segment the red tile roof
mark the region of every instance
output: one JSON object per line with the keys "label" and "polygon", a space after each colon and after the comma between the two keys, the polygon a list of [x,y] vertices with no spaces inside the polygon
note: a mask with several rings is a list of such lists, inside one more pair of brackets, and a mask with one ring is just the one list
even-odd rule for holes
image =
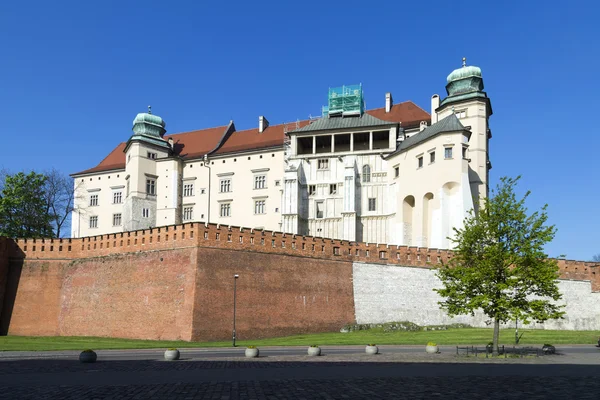
{"label": "red tile roof", "polygon": [[[285,126],[290,131],[308,125],[310,121],[305,120],[294,123],[269,126],[262,133],[258,133],[258,128],[233,132],[218,149],[210,154],[224,154],[279,146],[283,146]],[[175,152],[184,159],[191,159],[198,158],[214,150],[227,131],[227,126],[211,128],[181,133],[177,134],[165,135],[165,140],[173,138]],[[401,122],[404,128],[418,126],[421,121],[430,121],[430,114],[410,101],[393,105],[391,112],[386,114],[384,107],[365,111],[370,115],[383,120],[394,122]],[[125,155],[124,151],[126,143],[122,142],[113,151],[94,168],[78,172],[72,175],[79,175],[125,168]]]}

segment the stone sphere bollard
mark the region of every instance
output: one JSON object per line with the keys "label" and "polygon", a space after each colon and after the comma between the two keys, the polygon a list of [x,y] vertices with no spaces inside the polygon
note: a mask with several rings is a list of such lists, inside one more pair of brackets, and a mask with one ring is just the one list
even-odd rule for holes
{"label": "stone sphere bollard", "polygon": [[259,356],[259,349],[254,346],[250,346],[246,348],[245,353],[245,357],[250,358],[255,358]]}
{"label": "stone sphere bollard", "polygon": [[180,360],[179,359],[180,357],[180,353],[178,349],[172,348],[171,349],[167,349],[164,354],[164,359],[168,361]]}
{"label": "stone sphere bollard", "polygon": [[308,346],[308,350],[307,354],[310,356],[320,356],[321,354],[321,350],[319,346],[314,345],[309,347]]}
{"label": "stone sphere bollard", "polygon": [[374,355],[379,353],[379,351],[378,347],[374,344],[371,344],[366,346],[365,351],[367,354]]}
{"label": "stone sphere bollard", "polygon": [[79,361],[82,363],[95,363],[97,359],[97,355],[94,351],[90,349],[87,349],[80,353],[79,357]]}

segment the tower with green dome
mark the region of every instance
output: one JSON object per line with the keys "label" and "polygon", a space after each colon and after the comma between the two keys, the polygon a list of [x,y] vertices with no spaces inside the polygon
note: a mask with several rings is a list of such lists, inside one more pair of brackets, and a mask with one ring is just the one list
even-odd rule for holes
{"label": "tower with green dome", "polygon": [[[468,143],[464,145],[464,157],[469,160],[469,179],[472,193],[474,197],[487,197],[489,190],[489,169],[491,169],[491,163],[489,159],[489,140],[492,136],[489,126],[489,118],[492,114],[491,102],[484,89],[484,83],[481,69],[477,66],[467,65],[466,58],[462,58],[462,66],[452,71],[447,77],[446,89],[447,95],[442,101],[437,94],[432,97],[432,108],[431,112],[432,124],[452,114],[456,115],[460,122],[471,131],[471,138]],[[479,205],[475,204],[476,211]]]}

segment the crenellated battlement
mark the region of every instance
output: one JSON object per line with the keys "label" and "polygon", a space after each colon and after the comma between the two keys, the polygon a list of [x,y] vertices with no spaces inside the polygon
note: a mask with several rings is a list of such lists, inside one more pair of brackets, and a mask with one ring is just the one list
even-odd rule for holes
{"label": "crenellated battlement", "polygon": [[[375,263],[427,268],[433,268],[449,261],[453,254],[451,250],[347,241],[336,239],[298,235],[274,231],[260,230],[242,227],[194,222],[134,231],[108,234],[72,239],[16,239],[12,241],[0,237],[0,251],[9,252],[10,257],[33,259],[77,259],[135,252],[163,250],[187,247],[200,247],[217,248],[333,260]],[[600,291],[599,264],[591,262],[558,259],[561,279],[590,280],[594,291]]]}

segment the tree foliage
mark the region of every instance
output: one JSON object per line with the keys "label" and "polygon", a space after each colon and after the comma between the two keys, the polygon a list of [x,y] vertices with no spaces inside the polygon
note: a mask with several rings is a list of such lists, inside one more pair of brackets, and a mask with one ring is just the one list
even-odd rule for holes
{"label": "tree foliage", "polygon": [[600,253],[598,254],[597,254],[592,257],[592,261],[595,262],[600,262]]}
{"label": "tree foliage", "polygon": [[558,271],[557,260],[549,259],[543,247],[554,238],[557,229],[552,225],[547,225],[547,205],[528,216],[525,202],[530,192],[518,201],[514,189],[520,177],[514,179],[504,177],[491,197],[483,200],[478,215],[470,214],[465,220],[463,229],[455,229],[455,238],[451,239],[455,245],[454,255],[447,265],[442,265],[437,274],[444,286],[436,290],[444,300],[439,303],[450,316],[472,314],[479,309],[494,322],[493,348],[496,353],[498,346],[499,324],[517,319],[525,323],[559,318],[563,316],[562,306],[556,303],[562,298],[557,285]]}
{"label": "tree foliage", "polygon": [[55,168],[45,173],[46,178],[45,189],[47,208],[47,212],[50,217],[55,237],[62,237],[65,233],[63,229],[68,222],[68,218],[73,210],[74,204],[74,189],[73,180],[69,177],[60,173]]}
{"label": "tree foliage", "polygon": [[47,179],[44,175],[33,172],[26,174],[21,172],[13,175],[5,175],[2,192],[0,194],[0,236],[30,238],[49,237],[54,236],[48,211],[45,187]]}

